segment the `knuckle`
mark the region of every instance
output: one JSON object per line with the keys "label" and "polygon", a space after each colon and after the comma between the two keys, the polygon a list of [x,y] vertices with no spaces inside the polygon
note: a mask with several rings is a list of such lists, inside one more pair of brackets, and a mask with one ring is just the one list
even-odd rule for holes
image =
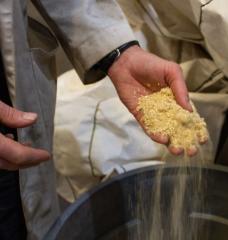
{"label": "knuckle", "polygon": [[2,103],[1,102],[0,107],[1,117],[4,118],[8,118],[8,117],[10,114],[10,107],[9,107],[6,105]]}
{"label": "knuckle", "polygon": [[14,108],[9,108],[8,113],[8,117],[10,120],[14,120],[16,117],[16,112]]}
{"label": "knuckle", "polygon": [[19,116],[17,110],[11,107],[9,107],[8,110],[8,119],[15,122],[16,119],[17,121]]}
{"label": "knuckle", "polygon": [[11,107],[0,101],[0,121],[5,121],[3,122],[10,121],[14,120],[18,118],[18,111],[14,108]]}

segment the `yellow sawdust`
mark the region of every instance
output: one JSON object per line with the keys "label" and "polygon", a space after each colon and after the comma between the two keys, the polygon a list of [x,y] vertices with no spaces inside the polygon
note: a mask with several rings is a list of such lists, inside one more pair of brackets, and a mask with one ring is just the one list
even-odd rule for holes
{"label": "yellow sawdust", "polygon": [[142,112],[143,116],[142,119],[145,125],[146,129],[149,133],[156,133],[165,134],[169,136],[170,140],[170,144],[175,147],[180,147],[185,149],[185,150],[194,146],[198,145],[198,141],[203,141],[208,138],[208,133],[206,125],[204,119],[200,117],[192,103],[194,111],[190,112],[184,109],[176,103],[174,96],[170,88],[167,87],[162,89],[158,92],[145,96],[140,97],[138,101],[138,105],[137,110]]}

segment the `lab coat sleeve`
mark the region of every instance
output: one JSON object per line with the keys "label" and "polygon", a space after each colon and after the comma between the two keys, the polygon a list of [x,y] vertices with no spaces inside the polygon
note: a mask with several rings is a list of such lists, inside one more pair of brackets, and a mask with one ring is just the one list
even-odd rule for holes
{"label": "lab coat sleeve", "polygon": [[88,70],[97,62],[110,52],[121,45],[129,41],[135,40],[134,35],[123,13],[117,3],[113,0],[66,0],[68,1],[60,0],[32,0],[38,10],[45,19],[55,34],[82,80],[87,70]]}

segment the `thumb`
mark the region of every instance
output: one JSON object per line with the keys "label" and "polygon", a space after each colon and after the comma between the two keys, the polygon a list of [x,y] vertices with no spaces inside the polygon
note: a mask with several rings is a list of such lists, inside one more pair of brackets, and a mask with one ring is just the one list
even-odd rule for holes
{"label": "thumb", "polygon": [[0,122],[5,125],[12,128],[17,128],[29,126],[35,122],[37,118],[37,114],[36,113],[32,113],[24,112],[18,110],[7,105],[1,101],[0,102]]}
{"label": "thumb", "polygon": [[179,65],[174,63],[170,63],[170,68],[169,66],[168,71],[166,74],[166,81],[169,86],[171,89],[175,97],[177,103],[183,108],[191,112],[193,111],[191,104],[190,104],[188,92],[183,75],[182,71]]}

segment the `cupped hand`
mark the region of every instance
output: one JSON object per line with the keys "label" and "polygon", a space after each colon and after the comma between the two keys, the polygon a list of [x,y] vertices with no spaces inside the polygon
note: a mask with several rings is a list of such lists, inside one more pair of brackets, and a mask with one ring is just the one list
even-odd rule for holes
{"label": "cupped hand", "polygon": [[[37,149],[32,148],[25,144],[21,144],[13,140],[12,135],[5,136],[2,134],[0,134],[0,169],[13,170],[17,170],[21,168],[25,168],[29,167],[34,166],[42,162],[46,161],[50,158],[50,154],[45,150]],[[7,105],[0,101],[0,122],[4,125],[13,128],[19,128],[26,127],[31,125],[35,122],[37,118],[37,114],[33,113],[28,113],[17,110]]]}
{"label": "cupped hand", "polygon": [[[132,46],[123,53],[114,63],[109,70],[108,74],[112,81],[122,102],[135,117],[147,134],[155,141],[162,144],[168,145],[170,152],[177,155],[182,153],[184,149],[169,146],[169,136],[155,133],[148,133],[142,121],[142,117],[141,112],[137,111],[138,99],[139,97],[159,91],[162,87],[170,87],[175,97],[177,103],[183,108],[192,112],[192,108],[189,99],[188,93],[181,69],[179,65],[173,62],[162,59],[155,55],[149,53],[137,46]],[[197,154],[197,148],[187,149],[187,154],[191,156]]]}

